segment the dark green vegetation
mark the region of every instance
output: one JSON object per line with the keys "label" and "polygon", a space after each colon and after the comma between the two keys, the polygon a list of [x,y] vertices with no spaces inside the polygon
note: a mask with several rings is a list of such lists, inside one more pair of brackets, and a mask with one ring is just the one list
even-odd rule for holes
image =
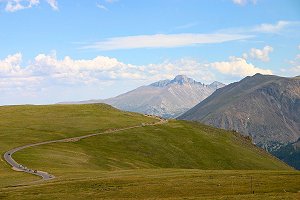
{"label": "dark green vegetation", "polygon": [[296,142],[281,146],[281,147],[271,152],[274,155],[285,162],[299,170],[300,170],[300,137],[299,140]]}
{"label": "dark green vegetation", "polygon": [[[193,108],[178,118],[180,119],[196,121],[229,130],[235,130],[245,135],[251,136],[255,144],[266,149],[270,152],[274,152],[278,148],[278,144],[287,144],[296,142],[300,137],[300,78],[288,78],[276,76],[257,74],[251,77],[247,77],[238,82],[230,84],[218,90],[206,99]],[[283,155],[279,157],[284,160],[288,160],[289,154]]]}
{"label": "dark green vegetation", "polygon": [[[195,123],[173,120],[166,124],[144,127],[88,138],[74,142],[51,144],[29,148],[16,153],[13,157],[19,162],[31,168],[49,172],[58,178],[48,182],[31,182],[40,179],[34,176],[12,171],[4,161],[0,161],[0,199],[44,199],[65,198],[69,199],[130,198],[144,199],[149,198],[188,198],[204,197],[212,200],[218,197],[239,198],[241,194],[245,199],[278,198],[295,198],[299,197],[300,184],[299,173],[295,171],[280,161],[251,144],[248,140],[231,132]],[[157,120],[142,115],[119,111],[108,106],[99,104],[90,105],[68,105],[0,107],[0,150],[2,154],[7,150],[17,146],[36,142],[101,132],[108,129],[138,125],[144,122],[152,122]],[[253,185],[256,194],[250,194],[250,179],[252,175],[254,180]],[[19,184],[28,186],[16,186]]]}

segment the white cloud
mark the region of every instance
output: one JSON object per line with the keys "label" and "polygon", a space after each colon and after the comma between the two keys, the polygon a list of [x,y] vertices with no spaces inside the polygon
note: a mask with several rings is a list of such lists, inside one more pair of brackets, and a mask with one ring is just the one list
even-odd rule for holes
{"label": "white cloud", "polygon": [[20,65],[22,61],[22,55],[21,53],[17,53],[13,55],[8,55],[5,59],[1,60],[0,61],[0,76],[1,78],[5,77],[18,76],[25,74],[24,73],[23,69],[20,66]]}
{"label": "white cloud", "polygon": [[[45,54],[38,54],[31,62],[21,66],[22,62],[22,55],[18,53],[11,55],[0,61],[0,78],[5,82],[9,82],[5,85],[13,85],[15,81],[20,86],[24,81],[24,88],[28,86],[31,80],[33,85],[38,82],[43,83],[51,83],[51,85],[85,85],[98,84],[104,81],[135,80],[150,83],[154,81],[173,77],[179,74],[183,74],[208,82],[215,80],[214,71],[216,70],[224,74],[241,77],[257,73],[268,74],[272,74],[271,70],[259,68],[248,62],[243,58],[231,57],[229,61],[222,62],[204,63],[199,62],[193,59],[187,58],[174,61],[167,61],[157,64],[139,65],[135,65],[123,63],[114,58],[100,56],[90,59],[73,59],[67,56],[62,59],[58,59],[54,53],[49,55]],[[5,84],[2,81],[1,85],[4,86]]]}
{"label": "white cloud", "polygon": [[258,0],[232,0],[232,2],[238,5],[244,6],[245,5],[248,3],[256,4]]}
{"label": "white cloud", "polygon": [[266,74],[272,74],[272,71],[268,69],[262,69],[257,67],[250,63],[246,63],[248,62],[243,58],[234,57],[230,57],[229,61],[221,62],[215,62],[210,64],[211,66],[220,72],[224,74],[236,76],[240,77],[249,76],[253,75],[257,73]]}
{"label": "white cloud", "polygon": [[[29,95],[33,98],[29,102],[36,102],[35,97],[42,99],[52,95],[65,96],[60,98],[55,98],[57,102],[63,99],[67,100],[70,94],[72,99],[76,96],[76,99],[88,99],[92,96],[96,98],[109,93],[110,89],[106,89],[107,84],[114,85],[114,87],[118,87],[117,91],[124,92],[124,88],[127,90],[145,84],[164,79],[170,79],[179,74],[183,74],[208,83],[217,79],[213,74],[217,71],[227,76],[232,75],[236,77],[241,77],[257,73],[272,74],[272,70],[258,68],[245,60],[246,59],[232,57],[229,61],[225,62],[202,63],[196,60],[190,58],[186,58],[174,61],[165,61],[161,63],[142,65],[135,65],[121,62],[117,59],[103,56],[99,56],[89,59],[74,59],[68,56],[61,59],[57,58],[55,53],[47,54],[38,54],[29,62],[22,61],[22,53],[17,53],[0,60],[0,90],[3,94],[0,101],[9,103],[14,102],[22,102],[16,100],[10,101],[21,95]],[[106,93],[100,93],[102,88]],[[90,92],[85,93],[88,87]],[[69,90],[69,95],[64,91]],[[79,90],[81,94],[76,94]],[[51,91],[51,95],[49,96],[49,91]]]}
{"label": "white cloud", "polygon": [[26,86],[28,87],[33,84],[37,84],[40,79],[40,77],[35,77],[30,75],[32,74],[27,71],[27,70],[21,67],[22,59],[22,55],[21,53],[17,53],[13,55],[8,55],[5,59],[1,60],[0,61],[0,91],[7,89],[15,89],[15,87]]}
{"label": "white cloud", "polygon": [[282,21],[279,21],[275,24],[266,24],[268,23],[262,24],[253,28],[252,31],[264,33],[277,33],[281,31],[290,26],[295,26],[300,25],[300,22],[298,21],[286,21],[280,20]]}
{"label": "white cloud", "polygon": [[7,56],[7,57],[0,61],[0,79],[1,77],[0,88],[1,92],[6,87],[23,87],[25,88],[38,86],[38,88],[42,87],[46,84],[55,85],[86,85],[99,84],[108,81],[132,80],[150,83],[161,79],[172,78],[176,75],[181,74],[185,74],[193,77],[197,77],[201,80],[210,81],[214,80],[214,76],[210,71],[209,67],[192,59],[183,59],[172,62],[166,61],[162,63],[156,64],[140,65],[140,66],[122,63],[116,59],[102,56],[98,56],[92,59],[73,59],[68,56],[58,60],[54,52],[50,55],[42,54],[37,55],[31,62],[21,66],[22,62],[22,55],[18,53],[16,54]]}
{"label": "white cloud", "polygon": [[269,53],[273,52],[273,48],[270,46],[266,46],[262,49],[260,49],[252,48],[250,51],[250,56],[251,58],[258,59],[262,61],[266,62],[270,60],[269,55]]}
{"label": "white cloud", "polygon": [[154,35],[146,35],[130,36],[110,38],[106,40],[98,42],[82,47],[84,49],[112,50],[123,49],[150,48],[168,48],[188,46],[200,44],[220,43],[245,39],[252,37],[248,35],[232,34],[168,34],[158,34]]}
{"label": "white cloud", "polygon": [[0,81],[0,91],[5,90],[11,89],[15,89],[15,87],[19,87],[21,88],[28,87],[26,88],[34,86],[33,85],[37,86],[40,82],[43,79],[40,77],[10,77],[8,78],[1,78]]}
{"label": "white cloud", "polygon": [[129,78],[131,73],[133,79],[138,78],[137,72],[135,67],[131,65],[122,63],[116,59],[102,56],[98,56],[93,59],[87,60],[83,59],[79,60],[75,60],[68,56],[61,60],[58,60],[55,55],[50,55],[40,54],[35,57],[34,61],[29,68],[33,73],[38,75],[42,74],[50,77],[54,79],[60,80],[71,83],[78,82],[90,83],[96,81],[105,79],[106,80],[108,79]]}
{"label": "white cloud", "polygon": [[[0,4],[2,2],[6,3],[5,10],[8,12],[15,12],[17,11],[31,8],[40,4],[40,0],[0,0]],[[54,10],[58,10],[58,5],[57,0],[46,0],[46,1]]]}
{"label": "white cloud", "polygon": [[14,12],[20,10],[27,9],[37,5],[40,3],[39,0],[7,0],[4,2],[7,2],[5,9],[6,11],[10,12]]}
{"label": "white cloud", "polygon": [[119,79],[137,80],[154,81],[166,78],[170,78],[178,74],[183,74],[201,77],[202,80],[211,81],[213,76],[209,69],[202,64],[192,59],[183,59],[173,62],[166,61],[159,64],[152,64],[139,66],[123,63],[114,58],[99,56],[89,60],[81,59],[83,60],[75,60],[67,56],[63,60],[58,60],[55,55],[50,55],[40,54],[35,57],[34,61],[28,69],[33,73],[31,74],[47,76],[57,80],[70,83],[81,82],[86,84],[103,80],[121,80]]}
{"label": "white cloud", "polygon": [[300,49],[300,44],[298,47],[299,51]]}
{"label": "white cloud", "polygon": [[51,9],[58,10],[58,5],[57,0],[47,0],[47,3],[53,8]]}
{"label": "white cloud", "polygon": [[268,62],[270,60],[269,55],[274,50],[273,47],[269,46],[265,46],[263,49],[251,48],[250,53],[249,51],[249,55],[248,53],[244,53],[243,52],[242,57],[244,60],[248,60],[249,58],[256,59],[260,60],[264,62]]}
{"label": "white cloud", "polygon": [[230,28],[219,30],[218,33],[233,34],[257,34],[261,33],[268,34],[286,34],[290,35],[293,34],[298,34],[300,26],[300,21],[289,21],[281,20],[274,23],[265,23],[249,27]]}
{"label": "white cloud", "polygon": [[108,11],[108,8],[105,6],[99,3],[96,3],[96,6],[100,9],[107,11]]}

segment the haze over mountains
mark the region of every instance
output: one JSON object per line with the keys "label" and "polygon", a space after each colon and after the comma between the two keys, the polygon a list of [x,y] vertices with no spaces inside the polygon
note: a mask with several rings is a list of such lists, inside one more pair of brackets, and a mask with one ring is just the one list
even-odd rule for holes
{"label": "haze over mountains", "polygon": [[103,100],[98,100],[84,101],[79,103],[105,103],[113,106],[121,110],[137,112],[147,114],[151,114],[167,118],[171,118],[176,117],[188,110],[206,98],[210,95],[217,89],[222,87],[226,85],[216,81],[211,84],[207,85],[196,81],[183,75],[178,75],[172,80],[162,80],[151,84],[146,86],[142,86],[136,89],[116,97]]}
{"label": "haze over mountains", "polygon": [[[230,84],[218,90],[206,99],[179,117],[179,119],[197,121],[217,127],[231,130],[235,130],[245,135],[251,136],[254,143],[266,149],[272,153],[286,145],[297,141],[300,137],[300,77],[290,78],[257,74],[253,76],[245,78],[239,82]],[[299,168],[300,166],[294,166]],[[286,156],[281,156],[281,158]]]}

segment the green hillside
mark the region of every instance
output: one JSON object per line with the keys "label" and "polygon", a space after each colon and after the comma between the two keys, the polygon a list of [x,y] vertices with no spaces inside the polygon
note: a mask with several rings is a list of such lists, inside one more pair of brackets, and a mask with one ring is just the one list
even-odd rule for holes
{"label": "green hillside", "polygon": [[0,170],[0,187],[29,180],[39,180],[39,177],[36,177],[29,175],[12,171],[8,165],[3,159],[2,155],[8,150],[22,145],[57,139],[66,138],[100,132],[112,128],[126,127],[140,124],[143,122],[150,122],[157,121],[151,118],[147,118],[140,114],[122,112],[110,106],[103,104],[94,104],[92,105],[60,105],[38,106],[6,106],[0,107],[0,151],[1,155]]}
{"label": "green hillside", "polygon": [[29,148],[16,153],[15,158],[19,161],[29,166],[56,174],[59,174],[63,168],[63,173],[67,170],[71,171],[84,169],[85,170],[114,170],[154,168],[171,168],[194,169],[242,169],[246,170],[253,169],[271,169],[275,170],[286,169],[290,169],[284,163],[280,162],[254,146],[249,142],[242,138],[234,135],[230,132],[195,123],[191,123],[180,121],[171,121],[167,124],[153,127],[144,127],[85,139],[77,142],[52,144]]}
{"label": "green hillside", "polygon": [[[73,142],[51,144],[24,149],[16,153],[13,157],[19,162],[33,169],[37,169],[48,172],[56,176],[54,180],[47,182],[35,182],[39,177],[13,171],[2,159],[0,163],[0,198],[17,199],[25,199],[38,198],[46,199],[71,197],[102,198],[106,197],[121,198],[122,194],[134,199],[133,193],[141,198],[162,198],[161,193],[165,183],[170,189],[164,198],[170,198],[178,192],[184,197],[193,191],[204,190],[208,195],[214,187],[208,187],[212,184],[226,183],[226,187],[232,183],[232,177],[236,177],[236,187],[234,195],[239,194],[249,195],[249,176],[256,176],[264,187],[260,189],[260,193],[284,192],[288,187],[293,198],[300,189],[299,175],[285,164],[256,147],[244,138],[231,132],[196,123],[172,120],[165,124],[153,126],[147,126],[88,138]],[[93,104],[89,105],[62,105],[40,106],[18,106],[0,107],[0,148],[1,154],[14,147],[37,142],[101,132],[108,129],[133,126],[156,121],[156,119],[137,114],[119,111],[109,106],[101,104]],[[231,195],[234,193],[226,191],[224,187],[218,195]],[[286,185],[279,184],[279,180],[286,180]],[[128,188],[121,192],[115,193],[121,188]],[[19,184],[28,186],[11,187]],[[180,183],[187,186],[178,188]],[[143,187],[149,188],[142,192]],[[157,189],[158,194],[153,193]],[[90,196],[95,193],[99,195]]]}

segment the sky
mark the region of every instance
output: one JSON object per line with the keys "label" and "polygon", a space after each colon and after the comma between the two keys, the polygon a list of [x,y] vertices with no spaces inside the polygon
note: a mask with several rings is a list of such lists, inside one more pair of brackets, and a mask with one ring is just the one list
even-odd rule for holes
{"label": "sky", "polygon": [[125,0],[0,0],[0,105],[25,104],[50,104],[58,102],[109,98],[131,90],[142,85],[146,85],[159,80],[170,79],[179,74],[186,75],[198,81],[207,84],[217,80],[227,84],[258,73],[290,77],[300,75],[300,0],[153,0],[149,1]]}

